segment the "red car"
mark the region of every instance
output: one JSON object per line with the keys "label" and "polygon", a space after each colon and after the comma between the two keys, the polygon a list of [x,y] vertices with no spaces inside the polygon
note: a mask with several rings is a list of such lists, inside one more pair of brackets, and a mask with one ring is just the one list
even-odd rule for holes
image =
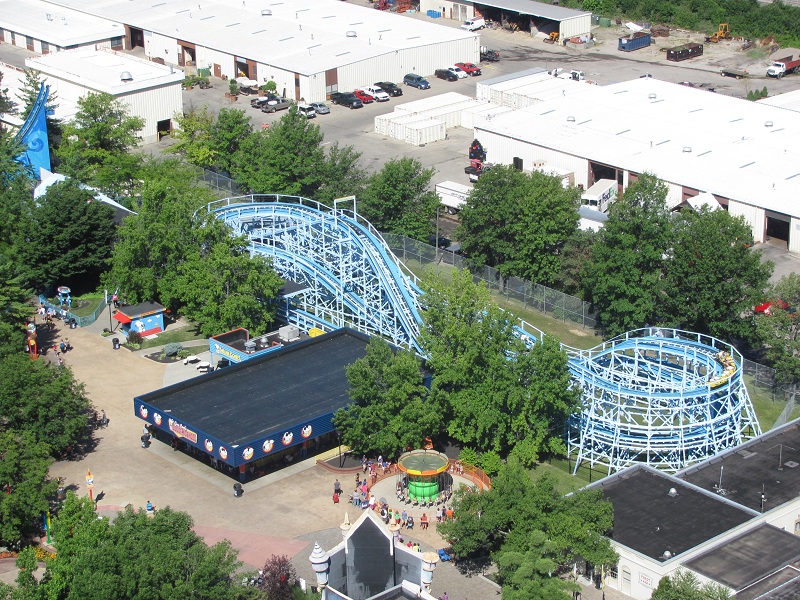
{"label": "red car", "polygon": [[754,307],[753,311],[757,314],[763,314],[769,316],[771,313],[771,308],[774,306],[778,307],[788,312],[790,307],[788,303],[783,300],[778,300],[765,302]]}
{"label": "red car", "polygon": [[374,97],[367,93],[362,90],[356,89],[358,90],[354,90],[353,94],[362,101],[363,104],[373,103]]}
{"label": "red car", "polygon": [[481,75],[481,69],[473,63],[465,62],[460,63],[456,63],[455,66],[458,67],[465,72],[470,76],[477,76]]}

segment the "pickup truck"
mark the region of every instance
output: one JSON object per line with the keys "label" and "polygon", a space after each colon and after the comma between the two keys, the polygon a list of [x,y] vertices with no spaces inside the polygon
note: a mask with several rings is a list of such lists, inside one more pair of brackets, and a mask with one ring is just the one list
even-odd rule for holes
{"label": "pickup truck", "polygon": [[274,113],[277,111],[287,109],[292,105],[291,101],[285,98],[277,98],[276,100],[267,102],[266,104],[261,107],[261,111],[265,113]]}
{"label": "pickup truck", "polygon": [[466,62],[461,62],[454,65],[459,68],[470,76],[477,76],[481,75],[481,69],[476,65],[472,63]]}
{"label": "pickup truck", "polygon": [[500,59],[500,54],[496,51],[488,48],[484,46],[480,46],[480,60],[487,62],[498,62]]}
{"label": "pickup truck", "polygon": [[363,102],[352,93],[340,92],[333,92],[330,96],[331,102],[335,105],[340,105],[349,107],[351,109],[363,107]]}

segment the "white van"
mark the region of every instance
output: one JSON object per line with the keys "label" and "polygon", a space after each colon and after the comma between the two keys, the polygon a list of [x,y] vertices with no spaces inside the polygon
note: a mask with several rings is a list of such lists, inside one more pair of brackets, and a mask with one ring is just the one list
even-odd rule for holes
{"label": "white van", "polygon": [[465,21],[461,26],[461,28],[470,31],[476,31],[485,28],[485,19],[483,18],[478,17]]}

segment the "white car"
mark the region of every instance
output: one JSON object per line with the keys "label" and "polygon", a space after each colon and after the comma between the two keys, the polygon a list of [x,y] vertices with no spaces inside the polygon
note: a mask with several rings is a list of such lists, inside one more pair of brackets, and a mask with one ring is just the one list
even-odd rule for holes
{"label": "white car", "polygon": [[459,67],[455,66],[451,66],[447,68],[449,69],[448,70],[455,74],[456,74],[459,79],[467,78],[468,76],[466,72]]}
{"label": "white car", "polygon": [[384,102],[390,100],[390,96],[382,89],[376,86],[367,86],[360,89],[373,97],[375,101],[380,102]]}

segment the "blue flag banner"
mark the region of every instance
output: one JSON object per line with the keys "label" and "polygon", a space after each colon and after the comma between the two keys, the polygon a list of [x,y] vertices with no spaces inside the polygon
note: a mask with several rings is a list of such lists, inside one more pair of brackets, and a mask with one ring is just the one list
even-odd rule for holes
{"label": "blue flag banner", "polygon": [[18,133],[16,139],[26,146],[26,151],[18,160],[24,164],[28,164],[37,175],[42,167],[49,171],[51,167],[46,119],[47,115],[46,105],[49,95],[49,86],[42,85],[35,103],[28,117]]}

